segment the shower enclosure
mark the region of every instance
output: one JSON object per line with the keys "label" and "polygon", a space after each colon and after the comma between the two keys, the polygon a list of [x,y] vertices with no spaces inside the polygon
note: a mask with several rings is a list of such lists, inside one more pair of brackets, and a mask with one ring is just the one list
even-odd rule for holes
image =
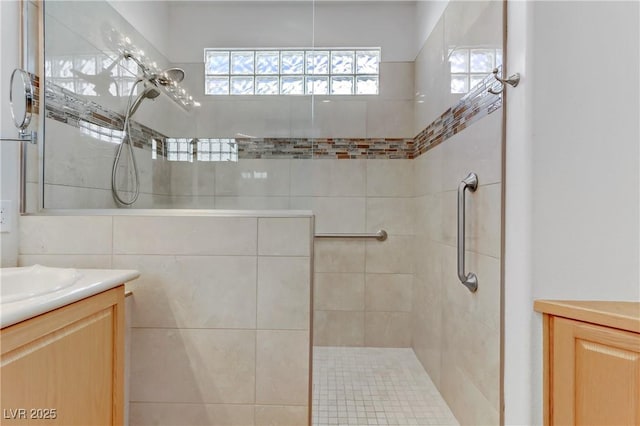
{"label": "shower enclosure", "polygon": [[[369,424],[373,420],[395,424],[497,424],[501,423],[502,97],[492,69],[502,73],[503,3],[495,1],[451,2],[349,2],[316,0],[283,2],[38,2],[43,21],[39,76],[41,144],[28,152],[29,210],[37,214],[23,217],[20,262],[139,269],[143,275],[132,292],[130,424]],[[458,281],[458,185],[471,172],[478,174],[477,190],[466,193],[466,219],[462,271],[477,274],[477,291],[471,292]],[[84,235],[70,248],[56,239],[67,233]],[[400,390],[403,379],[413,387]],[[384,231],[386,240],[371,238]]]}

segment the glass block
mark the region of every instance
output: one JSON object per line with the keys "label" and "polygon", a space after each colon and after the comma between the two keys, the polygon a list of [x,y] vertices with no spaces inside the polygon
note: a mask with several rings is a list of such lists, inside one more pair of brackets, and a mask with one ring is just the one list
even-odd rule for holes
{"label": "glass block", "polygon": [[218,75],[229,74],[229,65],[230,67],[229,52],[227,51],[207,51],[205,58],[205,66],[206,74],[214,75]]}
{"label": "glass block", "polygon": [[374,95],[378,94],[379,80],[378,76],[356,76],[356,94],[363,95]]}
{"label": "glass block", "polygon": [[95,96],[97,95],[95,91],[95,85],[87,82],[81,81],[77,81],[76,84],[76,93],[81,95],[90,96]]}
{"label": "glass block", "polygon": [[229,95],[229,77],[207,77],[206,80],[205,90],[205,94],[210,95]]}
{"label": "glass block", "polygon": [[84,74],[93,75],[97,74],[96,69],[96,57],[79,57],[74,60],[75,63],[74,70]]}
{"label": "glass block", "polygon": [[285,77],[281,77],[281,88],[280,93],[284,95],[304,94],[304,81],[302,76],[289,76]]}
{"label": "glass block", "polygon": [[503,64],[503,60],[502,49],[498,49],[496,50],[495,59],[495,67],[499,67]]}
{"label": "glass block", "polygon": [[255,80],[255,95],[276,95],[279,93],[278,88],[279,82],[279,78],[276,76],[258,76]]}
{"label": "glass block", "polygon": [[462,93],[468,93],[468,80],[467,76],[463,75],[451,75],[451,93],[457,94]]}
{"label": "glass block", "polygon": [[379,74],[380,50],[375,50],[373,51],[356,51],[356,73],[361,74]]}
{"label": "glass block", "polygon": [[475,72],[479,73],[484,72],[489,73],[493,70],[494,66],[494,61],[495,51],[493,50],[472,49],[470,52],[470,72]]}
{"label": "glass block", "polygon": [[324,77],[315,76],[313,77],[306,77],[306,93],[309,94],[325,95],[329,93],[329,77]]}
{"label": "glass block", "polygon": [[254,51],[236,51],[231,53],[231,73],[236,75],[241,74],[245,75],[254,73]]}
{"label": "glass block", "polygon": [[306,51],[306,74],[329,74],[329,51]]}
{"label": "glass block", "polygon": [[450,73],[467,73],[469,68],[468,63],[468,49],[460,49],[451,51],[449,56],[450,68]]}
{"label": "glass block", "polygon": [[332,74],[353,74],[354,70],[354,51],[333,51],[331,55],[331,70]]}
{"label": "glass block", "polygon": [[283,51],[281,54],[281,74],[304,74],[304,51]]}
{"label": "glass block", "polygon": [[73,81],[68,80],[54,79],[53,78],[53,83],[63,88],[73,92],[74,90],[74,86]]}
{"label": "glass block", "polygon": [[[131,59],[129,59],[120,61],[120,66],[115,66],[117,67],[112,68],[112,73],[111,71],[112,76],[117,76],[134,75],[134,76],[138,74],[138,65]],[[105,63],[103,60],[103,64]]]}
{"label": "glass block", "polygon": [[231,95],[254,95],[254,77],[231,77],[231,92],[230,90]]}
{"label": "glass block", "polygon": [[231,140],[227,139],[222,139],[221,142],[221,151],[224,152],[233,152],[235,149],[235,143],[231,142]]}
{"label": "glass block", "polygon": [[353,94],[354,85],[354,81],[353,77],[349,76],[331,76],[331,94],[344,94],[349,95]]}
{"label": "glass block", "polygon": [[480,74],[482,75],[471,75],[470,78],[470,82],[469,86],[470,90],[472,90],[479,84],[483,81],[486,76],[485,74]]}
{"label": "glass block", "polygon": [[198,155],[198,160],[201,161],[211,161],[209,152],[203,153],[199,152]]}
{"label": "glass block", "polygon": [[71,71],[73,68],[73,64],[71,59],[57,59],[54,63],[54,68],[53,72],[55,77],[69,78],[74,76]]}
{"label": "glass block", "polygon": [[256,74],[278,74],[279,66],[279,52],[275,51],[257,51],[256,54]]}

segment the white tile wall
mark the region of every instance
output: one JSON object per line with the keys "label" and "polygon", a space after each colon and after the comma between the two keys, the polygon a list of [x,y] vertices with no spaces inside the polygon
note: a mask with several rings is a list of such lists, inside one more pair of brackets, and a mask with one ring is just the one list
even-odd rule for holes
{"label": "white tile wall", "polygon": [[309,398],[309,372],[310,341],[309,330],[300,331],[280,330],[258,330],[257,334],[256,363],[256,404],[294,405],[304,406],[308,404]]}
{"label": "white tile wall", "polygon": [[19,254],[111,254],[112,248],[112,217],[106,216],[21,216],[19,220],[19,231],[20,235],[19,246]]}
{"label": "white tile wall", "polygon": [[[183,425],[209,424],[218,425],[244,425],[298,424],[308,416],[311,303],[311,262],[310,251],[312,218],[298,215],[294,217],[279,216],[148,216],[116,215],[108,216],[21,216],[21,265],[37,263],[61,266],[130,268],[140,270],[141,278],[132,283],[133,297],[127,299],[131,306],[131,354],[130,425]],[[88,253],[75,253],[80,249]]]}
{"label": "white tile wall", "polygon": [[309,257],[272,257],[262,256],[258,258],[257,323],[259,329],[309,329],[310,307],[310,287],[309,283],[310,271]]}
{"label": "white tile wall", "polygon": [[311,236],[309,226],[309,220],[304,218],[297,219],[293,218],[260,218],[258,222],[258,255],[265,255],[290,256],[310,256],[311,240]]}
{"label": "white tile wall", "polygon": [[113,260],[113,267],[119,269],[138,269],[142,276],[130,286],[134,292],[133,327],[251,329],[256,327],[256,285],[257,273],[256,258],[252,256],[202,256],[114,255]]}
{"label": "white tile wall", "polygon": [[[412,345],[417,356],[461,424],[499,424],[500,307],[501,205],[501,150],[502,118],[500,113],[493,113],[415,159],[415,221],[413,303],[411,318]],[[449,89],[448,63],[442,63],[442,53],[449,47],[480,39],[486,40],[487,46],[502,45],[502,5],[495,2],[475,2],[469,9],[461,3],[451,3],[416,60],[416,103],[415,126],[422,128],[453,103]],[[479,280],[479,290],[473,294],[460,284],[457,275],[457,188],[460,181],[471,171],[478,173],[479,187],[475,193],[467,192],[466,270],[476,272]],[[431,75],[423,74],[426,69],[431,70]]]}
{"label": "white tile wall", "polygon": [[141,402],[216,403],[253,403],[255,399],[255,330],[178,329],[144,328],[133,328],[132,334],[131,396],[132,401]]}
{"label": "white tile wall", "polygon": [[257,243],[257,218],[221,217],[190,217],[186,221],[184,217],[165,216],[151,216],[147,217],[135,216],[113,216],[113,230],[114,254],[159,254],[174,255],[178,254],[193,255],[255,255]]}

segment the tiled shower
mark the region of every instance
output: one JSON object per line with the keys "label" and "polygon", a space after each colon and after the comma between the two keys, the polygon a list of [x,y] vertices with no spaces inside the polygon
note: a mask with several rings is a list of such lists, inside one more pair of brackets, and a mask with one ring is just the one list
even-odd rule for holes
{"label": "tiled shower", "polygon": [[[500,289],[502,177],[502,96],[486,92],[495,84],[490,70],[502,63],[503,29],[502,2],[452,2],[445,6],[419,2],[302,2],[242,5],[228,2],[175,2],[164,4],[174,37],[168,39],[136,23],[142,16],[122,2],[45,3],[47,25],[45,52],[52,58],[44,76],[63,90],[51,91],[44,109],[45,150],[29,153],[29,203],[56,210],[51,216],[22,216],[19,263],[139,269],[143,277],[132,286],[130,424],[297,425],[312,424],[498,424],[500,420]],[[348,48],[381,47],[379,95],[204,96],[203,48],[279,48],[292,46],[303,48]],[[110,188],[111,163],[126,97],[81,93],[77,67],[96,61],[85,73],[96,73],[118,58],[98,59],[114,50],[112,32],[86,24],[74,26],[78,16],[103,15],[116,33],[128,34],[134,44],[163,68],[176,65],[187,72],[183,87],[201,104],[187,113],[163,96],[142,106],[136,116],[135,153],[140,171],[141,196],[133,208],[116,211]],[[470,294],[456,278],[456,188],[470,170],[479,174],[479,189],[468,197],[467,268],[479,275],[479,292]],[[372,371],[396,379],[366,395],[353,390],[354,383],[368,386]],[[313,234],[370,234],[384,228],[389,239],[316,239]],[[218,160],[200,161],[198,141],[217,146]],[[68,246],[60,239],[79,228],[85,243]],[[136,72],[118,71],[112,80],[126,88]],[[384,400],[386,391],[398,401],[415,395],[413,409]],[[344,366],[341,381],[329,384],[328,372],[336,365]],[[126,193],[132,174],[123,165],[120,183]],[[416,23],[414,16],[432,13],[441,17]],[[232,33],[232,24],[247,21],[253,25]],[[169,144],[177,149],[176,157],[169,155]],[[76,209],[99,209],[90,215]],[[39,154],[45,159],[39,176]]]}

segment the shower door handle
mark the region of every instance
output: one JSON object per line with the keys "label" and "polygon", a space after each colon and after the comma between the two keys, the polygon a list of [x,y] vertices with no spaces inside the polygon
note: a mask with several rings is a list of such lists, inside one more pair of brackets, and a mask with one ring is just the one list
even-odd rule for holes
{"label": "shower door handle", "polygon": [[472,172],[458,185],[458,224],[457,257],[457,271],[458,277],[463,285],[467,287],[469,291],[474,292],[477,290],[478,284],[476,275],[471,272],[465,275],[465,190],[468,189],[473,193],[477,189],[478,183],[478,178],[476,174]]}

